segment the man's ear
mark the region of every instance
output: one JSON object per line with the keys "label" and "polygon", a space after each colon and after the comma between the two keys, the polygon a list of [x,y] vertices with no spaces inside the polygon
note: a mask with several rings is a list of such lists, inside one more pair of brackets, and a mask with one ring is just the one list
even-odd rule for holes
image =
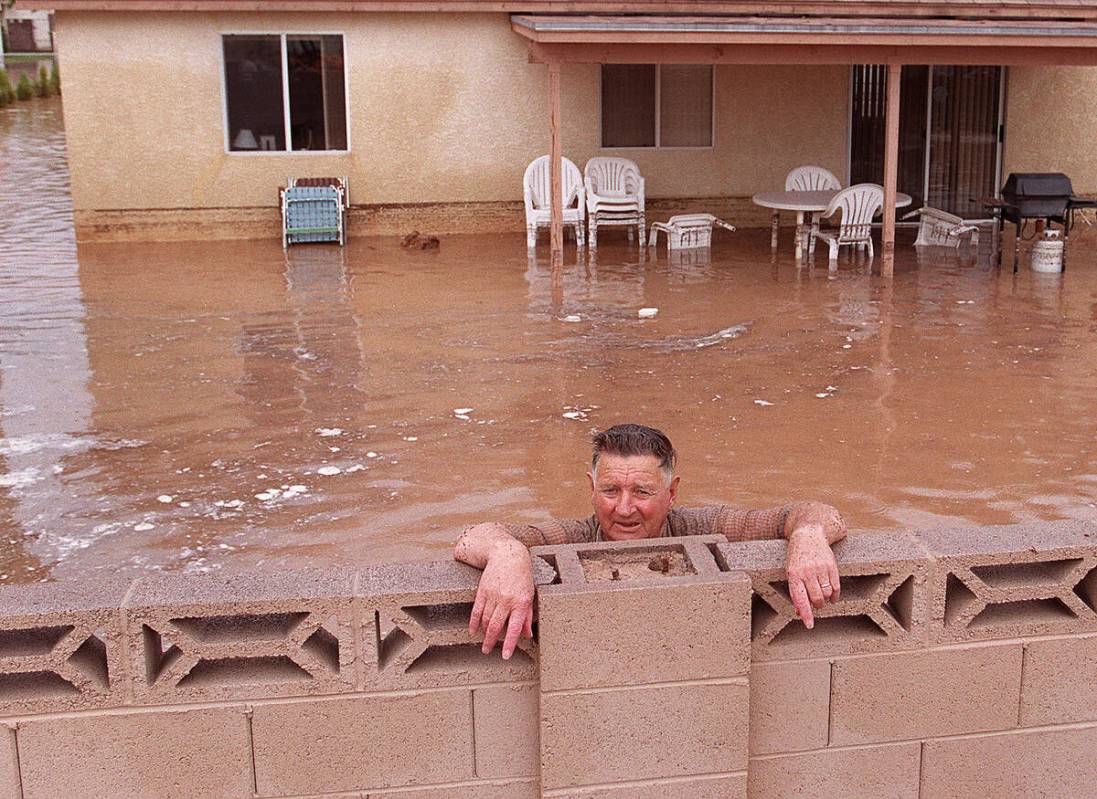
{"label": "man's ear", "polygon": [[593,472],[586,472],[588,480],[592,494],[594,493],[595,487]]}
{"label": "man's ear", "polygon": [[670,493],[671,497],[671,504],[673,504],[676,500],[678,488],[680,480],[680,476],[676,475],[672,478],[669,488]]}

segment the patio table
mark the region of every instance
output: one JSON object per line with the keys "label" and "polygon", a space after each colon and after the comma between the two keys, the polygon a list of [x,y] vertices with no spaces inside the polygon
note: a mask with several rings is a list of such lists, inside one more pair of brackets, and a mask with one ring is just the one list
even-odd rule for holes
{"label": "patio table", "polygon": [[[779,211],[784,210],[796,211],[796,223],[795,254],[799,261],[807,248],[806,233],[811,224],[811,214],[825,211],[838,190],[824,190],[822,191],[770,191],[757,193],[751,199],[756,205],[773,209],[773,230],[771,238],[771,248],[776,250]],[[896,208],[902,208],[912,204],[912,196],[902,193],[896,193]],[[807,223],[805,226],[805,214],[807,214]]]}

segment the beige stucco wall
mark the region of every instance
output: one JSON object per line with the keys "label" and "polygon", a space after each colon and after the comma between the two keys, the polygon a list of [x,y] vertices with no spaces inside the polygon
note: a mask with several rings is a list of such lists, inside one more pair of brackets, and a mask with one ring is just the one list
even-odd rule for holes
{"label": "beige stucco wall", "polygon": [[1074,190],[1080,193],[1097,193],[1097,68],[1067,67],[1011,67],[1008,76],[1006,110],[1007,118],[1003,157],[1003,175],[1013,171],[1062,171],[1071,176]]}
{"label": "beige stucco wall", "polygon": [[[529,161],[547,149],[546,68],[528,62],[524,40],[511,31],[506,14],[303,14],[59,13],[57,35],[65,84],[65,115],[76,210],[271,207],[286,175],[349,174],[354,205],[521,200],[521,174]],[[651,197],[741,196],[781,185],[787,169],[804,162],[820,163],[843,176],[846,168],[847,68],[721,66],[716,71],[716,147],[704,150],[622,150],[641,164]],[[223,32],[341,32],[345,33],[351,115],[351,152],[345,155],[229,154],[224,151],[220,36]],[[579,164],[599,152],[599,67],[573,64],[563,71],[563,152]]]}

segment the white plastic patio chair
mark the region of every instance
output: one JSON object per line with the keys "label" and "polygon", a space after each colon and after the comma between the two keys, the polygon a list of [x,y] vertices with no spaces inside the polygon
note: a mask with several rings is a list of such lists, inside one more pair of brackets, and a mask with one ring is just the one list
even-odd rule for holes
{"label": "white plastic patio chair", "polygon": [[820,238],[827,241],[829,246],[829,260],[832,269],[836,267],[840,247],[850,245],[866,250],[871,259],[874,255],[871,233],[873,219],[883,205],[883,187],[876,184],[864,183],[849,187],[838,192],[831,201],[822,216],[829,217],[841,210],[841,218],[837,231],[821,231],[815,234]]}
{"label": "white plastic patio chair", "polygon": [[[536,248],[537,232],[539,227],[551,226],[551,185],[549,156],[544,155],[530,163],[524,174],[523,186],[528,248]],[[586,203],[582,176],[577,166],[569,159],[561,157],[562,167],[561,183],[564,227],[573,226],[577,245],[582,248],[585,243],[585,226]]]}
{"label": "white plastic patio chair", "polygon": [[714,225],[734,232],[736,227],[708,213],[673,215],[666,223],[656,222],[651,225],[648,246],[654,248],[657,244],[657,237],[660,230],[667,233],[668,250],[707,248],[711,246],[711,238]]}
{"label": "white plastic patio chair", "polygon": [[[791,170],[786,177],[785,186],[785,191],[815,191],[840,190],[842,186],[838,178],[831,172],[825,168],[813,165],[804,165]],[[814,253],[814,243],[819,230],[819,224],[818,217],[808,213],[810,227],[808,251],[810,255]],[[778,211],[773,213],[773,228],[771,237],[774,247],[776,244],[777,230],[779,222]]]}
{"label": "white plastic patio chair", "polygon": [[642,247],[646,228],[645,205],[645,181],[634,161],[621,157],[593,157],[584,166],[584,184],[586,193],[587,213],[590,248],[597,248],[597,232],[599,226],[625,226],[628,230],[629,241],[632,241],[635,226]]}
{"label": "white plastic patio chair", "polygon": [[791,170],[786,177],[785,191],[812,191],[839,190],[843,187],[837,177],[827,169],[818,166],[804,165]]}
{"label": "white plastic patio chair", "polygon": [[915,246],[946,246],[958,249],[966,235],[974,250],[978,251],[979,235],[978,225],[965,222],[961,217],[929,206],[925,206],[902,216],[903,220],[918,216],[921,222],[917,238],[914,243]]}

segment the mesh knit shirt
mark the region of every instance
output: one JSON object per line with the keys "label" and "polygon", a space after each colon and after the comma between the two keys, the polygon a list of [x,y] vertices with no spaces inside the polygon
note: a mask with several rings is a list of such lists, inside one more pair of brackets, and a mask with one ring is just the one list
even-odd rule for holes
{"label": "mesh knit shirt", "polygon": [[[776,508],[746,511],[724,505],[682,509],[671,508],[659,537],[669,537],[718,534],[723,535],[730,541],[740,541],[784,538],[786,520],[794,505],[788,504]],[[587,518],[575,520],[554,519],[538,525],[505,525],[507,532],[528,547],[574,543],[584,543],[606,540],[596,518],[593,514]]]}

